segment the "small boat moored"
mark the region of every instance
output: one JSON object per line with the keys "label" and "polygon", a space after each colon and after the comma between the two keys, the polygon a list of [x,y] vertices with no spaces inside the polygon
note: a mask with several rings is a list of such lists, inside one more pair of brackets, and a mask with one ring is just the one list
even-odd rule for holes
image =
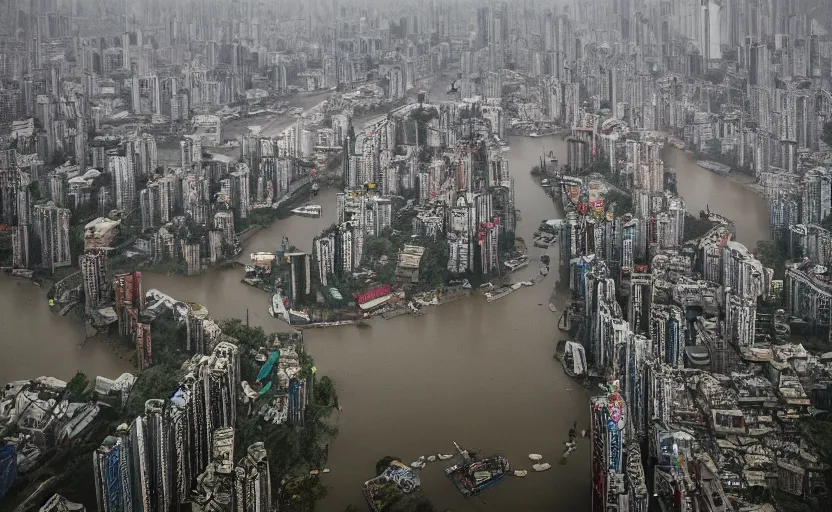
{"label": "small boat moored", "polygon": [[467,497],[476,495],[490,488],[504,480],[506,476],[512,474],[509,461],[504,457],[497,455],[480,459],[474,457],[454,443],[460,454],[462,460],[445,470],[445,474],[463,495]]}
{"label": "small boat moored", "polygon": [[532,466],[535,471],[540,472],[546,471],[550,469],[551,468],[551,464],[547,463],[542,463],[538,464],[535,464]]}

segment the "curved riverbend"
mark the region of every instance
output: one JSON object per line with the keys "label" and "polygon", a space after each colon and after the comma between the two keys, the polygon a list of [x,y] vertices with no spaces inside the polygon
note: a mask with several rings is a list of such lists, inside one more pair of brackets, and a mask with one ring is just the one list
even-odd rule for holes
{"label": "curved riverbend", "polygon": [[[402,456],[407,462],[419,456],[452,451],[452,440],[481,453],[501,453],[519,469],[530,467],[527,453],[542,453],[554,469],[501,484],[478,499],[465,501],[444,478],[441,463],[430,464],[422,473],[424,490],[439,510],[587,510],[590,496],[588,442],[582,442],[565,465],[557,464],[568,429],[574,420],[586,426],[588,393],[566,377],[553,355],[561,333],[556,329],[557,317],[547,307],[557,271],[553,269],[542,283],[490,304],[478,296],[431,309],[420,318],[373,319],[369,330],[350,327],[308,330],[305,338],[321,372],[334,378],[344,410],[336,415],[341,433],[330,449],[330,473],[324,477],[330,493],[319,509],[340,511],[350,503],[363,507],[360,485],[373,474],[376,461],[386,455]],[[47,305],[44,291],[27,282],[0,275],[0,324],[3,328],[0,382],[43,375],[69,378],[77,370],[114,377],[130,368],[103,343],[93,340],[78,349],[84,331],[79,321],[57,316]],[[669,148],[665,163],[676,168],[679,191],[693,214],[710,204],[712,210],[736,220],[739,240],[752,248],[758,239],[768,238],[768,209],[765,201],[743,186],[698,167],[689,154]],[[246,317],[269,332],[288,328],[267,314],[268,295],[240,283],[241,270],[213,270],[197,277],[146,275],[145,288],[156,287],[176,297],[205,304],[214,318]],[[558,137],[524,138],[510,138],[510,166],[515,182],[516,205],[523,211],[517,234],[529,242],[540,221],[558,216],[555,206],[528,172],[544,151],[553,150],[565,161],[564,144]],[[325,207],[322,218],[289,217],[259,232],[247,243],[242,260],[252,251],[277,249],[283,235],[302,250],[311,251],[312,237],[335,220],[335,192],[327,189],[312,201]],[[519,272],[518,279],[527,279],[537,273],[536,259],[545,251],[530,246],[531,265]]]}

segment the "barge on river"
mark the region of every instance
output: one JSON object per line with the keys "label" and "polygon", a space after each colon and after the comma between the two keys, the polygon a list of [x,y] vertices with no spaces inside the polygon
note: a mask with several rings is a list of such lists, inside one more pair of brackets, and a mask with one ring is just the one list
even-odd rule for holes
{"label": "barge on river", "polygon": [[731,167],[714,161],[708,161],[700,160],[696,162],[698,166],[715,173],[724,176],[728,176],[731,171]]}
{"label": "barge on river", "polygon": [[499,455],[478,459],[471,455],[454,443],[460,454],[460,461],[445,470],[445,474],[462,494],[467,497],[476,495],[502,482],[511,472],[510,464],[507,459]]}
{"label": "barge on river", "polygon": [[308,205],[300,207],[290,210],[296,215],[304,217],[317,218],[321,217],[322,211],[322,207],[319,205]]}

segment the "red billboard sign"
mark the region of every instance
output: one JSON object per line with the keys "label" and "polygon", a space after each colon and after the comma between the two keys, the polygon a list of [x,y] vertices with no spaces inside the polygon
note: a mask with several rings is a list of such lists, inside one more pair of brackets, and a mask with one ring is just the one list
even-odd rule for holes
{"label": "red billboard sign", "polygon": [[359,305],[364,304],[377,298],[382,297],[391,293],[391,286],[392,285],[388,284],[359,294],[353,294],[356,300]]}

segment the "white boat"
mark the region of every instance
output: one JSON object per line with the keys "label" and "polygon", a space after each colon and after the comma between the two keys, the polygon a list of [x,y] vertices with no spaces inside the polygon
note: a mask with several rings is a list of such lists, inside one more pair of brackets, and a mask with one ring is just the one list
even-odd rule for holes
{"label": "white boat", "polygon": [[542,267],[541,266],[539,273],[543,276],[547,276],[549,272],[549,271],[548,267],[544,267],[546,266]]}
{"label": "white boat", "polygon": [[495,291],[491,291],[484,294],[486,298],[488,303],[492,302],[505,297],[510,294],[514,292],[516,288],[509,287],[507,288],[501,288]]}
{"label": "white boat", "polygon": [[505,267],[511,272],[518,270],[523,268],[529,264],[529,255],[523,255],[515,259],[509,260],[504,262]]}
{"label": "white boat", "polygon": [[514,476],[517,477],[525,477],[528,473],[528,471],[526,470],[515,470],[514,472]]}
{"label": "white boat", "polygon": [[538,464],[535,464],[532,466],[535,471],[540,472],[546,471],[550,469],[551,468],[551,464],[547,463],[542,463]]}
{"label": "white boat", "polygon": [[536,132],[531,132],[529,135],[530,137],[537,138],[542,136]]}
{"label": "white boat", "polygon": [[291,210],[294,214],[305,217],[316,218],[320,217],[322,213],[322,207],[319,205],[308,205],[300,207]]}
{"label": "white boat", "polygon": [[425,462],[421,461],[415,461],[410,464],[410,466],[413,468],[417,469],[421,469],[425,467]]}
{"label": "white boat", "polygon": [[427,457],[427,461],[429,462],[433,462],[437,460],[436,456],[432,455],[431,455]]}
{"label": "white boat", "polygon": [[437,457],[442,461],[451,459],[453,456],[454,455],[446,454],[438,454]]}
{"label": "white boat", "polygon": [[310,315],[305,311],[293,310],[295,309],[289,309],[288,311],[291,325],[302,325],[309,324],[311,320]]}
{"label": "white boat", "polygon": [[533,461],[539,461],[543,459],[543,456],[540,454],[536,454],[532,453],[534,454],[529,454],[529,459]]}

